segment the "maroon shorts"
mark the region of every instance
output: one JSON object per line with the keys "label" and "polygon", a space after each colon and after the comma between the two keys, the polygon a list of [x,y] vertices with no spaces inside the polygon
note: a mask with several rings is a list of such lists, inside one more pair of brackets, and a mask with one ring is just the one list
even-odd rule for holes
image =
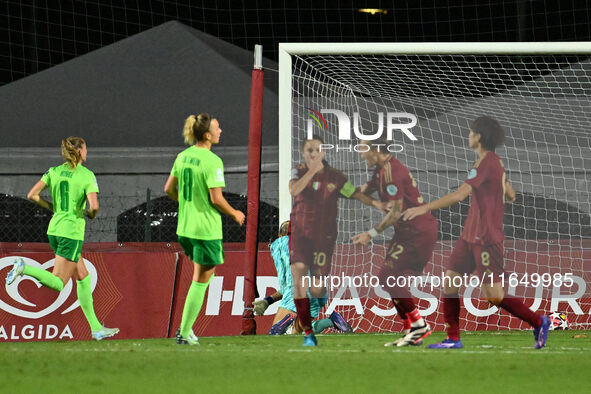
{"label": "maroon shorts", "polygon": [[330,274],[331,263],[335,244],[335,236],[323,236],[319,235],[311,238],[293,232],[290,237],[290,263],[302,262],[309,266],[314,275],[320,275],[324,276]]}
{"label": "maroon shorts", "polygon": [[387,250],[384,266],[380,272],[379,276],[380,282],[386,291],[394,298],[398,298],[403,297],[408,294],[408,290],[399,289],[395,286],[388,285],[392,281],[397,281],[397,277],[404,276],[408,278],[410,276],[420,276],[425,266],[431,258],[435,246],[437,241],[437,235],[438,227],[436,221],[432,226],[422,229],[419,234],[415,234],[401,233],[399,236],[395,235]]}
{"label": "maroon shorts", "polygon": [[493,274],[496,276],[504,273],[504,260],[503,255],[504,251],[502,242],[497,244],[485,245],[470,243],[462,239],[458,239],[454,245],[452,253],[445,266],[446,269],[454,271],[460,274],[469,274],[475,272],[480,276],[484,274],[489,275]]}
{"label": "maroon shorts", "polygon": [[408,237],[408,233],[396,234],[389,245],[386,254],[384,266],[392,272],[401,274],[407,272],[422,273],[425,266],[431,258],[437,239],[437,231],[438,233],[437,221],[434,224],[421,230],[420,233],[412,234]]}

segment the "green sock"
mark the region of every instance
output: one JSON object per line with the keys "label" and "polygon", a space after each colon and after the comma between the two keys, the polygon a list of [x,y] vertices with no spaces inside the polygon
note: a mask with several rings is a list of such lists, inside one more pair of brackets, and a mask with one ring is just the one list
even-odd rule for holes
{"label": "green sock", "polygon": [[321,333],[323,331],[328,328],[333,327],[334,327],[334,323],[329,318],[325,319],[315,320],[312,324],[312,328],[315,334]]}
{"label": "green sock", "polygon": [[63,289],[64,285],[61,278],[58,277],[47,271],[40,268],[25,265],[24,269],[23,274],[30,276],[36,279],[43,285],[54,290],[59,291]]}
{"label": "green sock", "polygon": [[102,324],[98,320],[95,314],[93,306],[93,300],[90,279],[90,275],[88,275],[83,279],[77,282],[77,293],[79,302],[82,310],[89,324],[92,331],[97,331],[102,328]]}
{"label": "green sock", "polygon": [[180,327],[182,336],[186,338],[189,334],[201,309],[207,288],[213,277],[213,275],[207,283],[201,283],[193,281],[187,294],[182,316],[181,326]]}

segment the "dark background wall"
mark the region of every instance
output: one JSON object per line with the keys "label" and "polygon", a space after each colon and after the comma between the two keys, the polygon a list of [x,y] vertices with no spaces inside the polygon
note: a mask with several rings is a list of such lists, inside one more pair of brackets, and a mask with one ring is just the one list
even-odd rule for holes
{"label": "dark background wall", "polygon": [[[0,84],[9,83],[172,20],[178,20],[184,24],[249,50],[256,44],[263,44],[265,57],[276,59],[278,43],[310,41],[321,42],[357,42],[498,41],[542,41],[589,40],[591,36],[591,8],[588,0],[499,0],[477,1],[451,0],[400,0],[394,1],[372,0],[355,1],[233,0],[200,1],[190,0],[164,1],[60,1],[29,0],[0,2],[0,46],[2,55],[0,66]],[[387,13],[359,13],[359,8],[381,8]]]}

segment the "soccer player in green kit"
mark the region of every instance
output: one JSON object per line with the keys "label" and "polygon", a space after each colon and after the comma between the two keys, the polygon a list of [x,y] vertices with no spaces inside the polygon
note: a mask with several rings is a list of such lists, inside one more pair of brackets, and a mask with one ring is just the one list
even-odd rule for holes
{"label": "soccer player in green kit", "polygon": [[201,309],[207,287],[214,275],[216,265],[224,263],[224,255],[222,247],[222,230],[221,213],[229,215],[240,225],[244,224],[245,216],[241,211],[233,209],[223,196],[221,188],[225,187],[223,161],[211,151],[211,146],[219,143],[221,131],[218,120],[205,112],[196,117],[192,115],[186,119],[183,134],[185,143],[191,146],[178,154],[164,189],[170,198],[179,202],[177,234],[179,241],[185,253],[194,263],[194,271],[191,285],[188,291],[183,311],[181,324],[176,336],[177,344],[198,345],[198,340],[192,331],[192,327]]}
{"label": "soccer player in green kit", "polygon": [[[27,266],[22,259],[17,260],[5,279],[8,286],[21,276],[27,275],[37,279],[42,285],[60,292],[73,275],[77,281],[77,294],[81,308],[90,326],[93,339],[98,340],[111,337],[119,332],[118,328],[104,328],[95,315],[89,274],[80,255],[84,241],[85,223],[84,216],[87,198],[90,206],[85,215],[94,220],[99,210],[98,196],[99,189],[94,173],[82,165],[88,155],[85,141],[78,137],[70,137],[63,140],[61,146],[62,155],[66,162],[59,166],[51,167],[33,187],[27,195],[28,199],[43,207],[54,212],[49,224],[47,233],[51,247],[55,254],[55,263],[52,273],[37,267]],[[46,200],[39,194],[46,188],[50,188],[52,203]]]}

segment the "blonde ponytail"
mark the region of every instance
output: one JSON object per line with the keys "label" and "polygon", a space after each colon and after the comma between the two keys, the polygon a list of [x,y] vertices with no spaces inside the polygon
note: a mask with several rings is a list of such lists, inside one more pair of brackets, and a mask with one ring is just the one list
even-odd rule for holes
{"label": "blonde ponytail", "polygon": [[78,164],[81,160],[81,155],[79,151],[85,143],[84,139],[77,137],[72,137],[72,136],[65,139],[61,141],[61,150],[62,156],[67,163],[70,168],[75,169]]}
{"label": "blonde ponytail", "polygon": [[183,130],[183,134],[184,140],[186,145],[192,145],[196,143],[205,139],[204,135],[209,131],[210,125],[213,118],[209,113],[203,113],[195,117],[195,115],[190,115],[185,121]]}
{"label": "blonde ponytail", "polygon": [[194,125],[196,121],[196,119],[194,115],[190,115],[185,121],[184,127],[183,130],[183,135],[185,144],[189,145],[193,145],[195,142],[195,136],[193,130]]}

